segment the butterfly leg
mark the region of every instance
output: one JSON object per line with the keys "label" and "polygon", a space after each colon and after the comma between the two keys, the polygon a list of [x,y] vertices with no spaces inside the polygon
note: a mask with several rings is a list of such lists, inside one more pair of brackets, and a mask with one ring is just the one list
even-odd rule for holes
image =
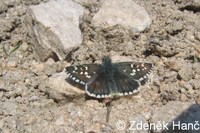
{"label": "butterfly leg", "polygon": [[105,103],[106,109],[106,121],[108,124],[109,120],[110,114],[112,107],[112,100],[113,99],[107,98],[103,100],[104,105]]}

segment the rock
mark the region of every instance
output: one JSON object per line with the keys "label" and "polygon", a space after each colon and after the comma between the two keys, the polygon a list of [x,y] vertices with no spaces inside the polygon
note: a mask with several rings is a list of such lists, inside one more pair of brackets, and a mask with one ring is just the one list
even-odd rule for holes
{"label": "rock", "polygon": [[64,125],[65,122],[63,117],[61,116],[57,118],[55,122],[55,125],[59,126]]}
{"label": "rock", "polygon": [[156,55],[161,56],[167,57],[171,57],[179,53],[180,53],[180,49],[179,51],[177,48],[180,44],[173,42],[170,41],[172,40],[168,40],[162,37],[152,37],[150,41],[150,45],[149,49],[151,49]]}
{"label": "rock", "polygon": [[196,75],[200,75],[200,63],[194,63],[192,67],[195,72]]}
{"label": "rock", "polygon": [[51,58],[49,58],[45,63],[45,65],[53,66],[51,65],[55,64],[55,61]]}
{"label": "rock", "polygon": [[187,96],[183,93],[182,93],[180,97],[180,100],[184,102],[188,100]]}
{"label": "rock", "polygon": [[142,114],[146,121],[148,121],[151,117],[152,114],[149,112],[145,112]]}
{"label": "rock", "polygon": [[199,94],[196,99],[196,103],[200,105],[200,94]]}
{"label": "rock", "polygon": [[7,11],[8,9],[7,5],[2,1],[0,1],[0,14]]}
{"label": "rock", "polygon": [[19,83],[19,81],[24,81],[25,76],[24,78],[25,73],[26,72],[18,69],[14,69],[11,71],[7,71],[7,72],[4,77],[5,82],[9,82],[9,84],[12,84]]}
{"label": "rock", "polygon": [[[82,17],[84,10],[84,8],[80,5],[70,0],[58,0],[56,1],[52,0],[48,1],[50,2],[40,4],[38,5],[31,6],[27,13],[27,15],[25,21],[26,26],[30,36],[36,36],[37,40],[32,39],[31,42],[32,41],[35,46],[35,48],[34,52],[37,59],[40,60],[45,61],[50,57],[56,60],[63,60],[69,53],[72,49],[78,46],[82,43],[82,38],[80,28],[79,30],[80,18]],[[31,21],[34,21],[34,27],[31,22]]]}
{"label": "rock", "polygon": [[27,42],[23,42],[22,46],[21,44],[20,47],[23,51],[27,51],[29,46],[28,46]]}
{"label": "rock", "polygon": [[113,63],[114,62],[129,62],[134,61],[132,59],[124,56],[115,55],[111,57]]}
{"label": "rock", "polygon": [[183,64],[186,63],[183,59],[171,58],[173,59],[168,59],[167,62],[164,63],[173,70],[178,71],[181,69]]}
{"label": "rock", "polygon": [[16,90],[14,90],[17,96],[21,96],[24,91],[28,89],[24,84],[18,84],[15,89]]}
{"label": "rock", "polygon": [[88,133],[92,133],[103,132],[101,131],[101,127],[100,123],[93,123],[95,124],[90,124],[92,125],[88,128],[86,128],[86,132]]}
{"label": "rock", "polygon": [[3,62],[2,63],[2,67],[5,69],[9,69],[17,67],[18,62],[15,60],[11,60]]}
{"label": "rock", "polygon": [[15,115],[17,112],[18,105],[15,103],[11,101],[8,101],[4,102],[2,106],[1,106],[4,110],[6,114],[13,115]]}
{"label": "rock", "polygon": [[7,6],[10,7],[16,6],[20,4],[20,0],[7,0],[5,1],[4,1]]}
{"label": "rock", "polygon": [[35,95],[29,98],[30,103],[31,102],[37,101],[41,99],[37,96]]}
{"label": "rock", "polygon": [[102,126],[102,131],[104,132],[108,132],[106,133],[112,132],[112,128],[108,125],[104,125],[106,126]]}
{"label": "rock", "polygon": [[177,34],[182,31],[183,27],[183,22],[179,21],[174,21],[171,23],[172,24],[167,27],[167,32],[172,35]]}
{"label": "rock", "polygon": [[178,73],[181,79],[186,80],[184,81],[188,81],[192,78],[193,74],[192,66],[188,64],[184,65],[181,69],[181,70],[178,71]]}
{"label": "rock", "polygon": [[177,72],[173,71],[169,71],[171,72],[166,72],[165,77],[166,78],[172,78],[177,76]]}
{"label": "rock", "polygon": [[45,69],[44,70],[45,74],[49,76],[55,74],[58,69],[57,65],[53,59],[51,58],[49,58],[45,63]]}
{"label": "rock", "polygon": [[39,75],[38,73],[43,72],[45,70],[45,66],[44,63],[38,62],[32,62],[31,69],[33,72]]}
{"label": "rock", "polygon": [[191,41],[195,39],[195,37],[193,33],[194,32],[188,31],[187,31],[185,35],[186,38]]}
{"label": "rock", "polygon": [[1,119],[0,122],[0,132],[3,127],[5,122],[5,121]]}
{"label": "rock", "polygon": [[195,91],[196,90],[200,89],[200,85],[199,80],[195,79],[192,79],[190,82],[190,83],[193,87]]}
{"label": "rock", "polygon": [[113,0],[115,1],[108,0],[104,0],[102,3],[100,10],[95,14],[92,20],[92,24],[96,27],[99,27],[104,29],[118,25],[119,25],[127,29],[130,29],[134,31],[140,32],[144,30],[150,26],[151,22],[150,16],[144,8],[138,5],[134,2],[131,0]]}
{"label": "rock", "polygon": [[75,107],[74,103],[70,103],[68,104],[67,105],[67,110],[69,113],[73,112]]}
{"label": "rock", "polygon": [[45,90],[49,93],[50,97],[57,100],[62,100],[68,98],[69,98],[69,99],[73,97],[73,95],[83,94],[86,92],[82,91],[76,87],[75,87],[71,85],[66,81],[67,77],[67,75],[65,71],[64,71],[60,73],[57,73],[51,76],[47,82],[46,84],[47,84],[49,88]]}
{"label": "rock", "polygon": [[200,32],[198,32],[195,34],[195,38],[200,41]]}
{"label": "rock", "polygon": [[192,85],[187,82],[186,82],[183,87],[187,90],[192,90],[193,89]]}
{"label": "rock", "polygon": [[13,29],[14,28],[11,22],[10,23],[11,20],[0,18],[0,23],[1,23],[0,27],[0,31],[7,32],[11,32]]}
{"label": "rock", "polygon": [[100,2],[97,0],[74,0],[72,1],[76,1],[75,2],[87,7],[93,6],[95,8],[94,4],[95,5],[96,5]]}

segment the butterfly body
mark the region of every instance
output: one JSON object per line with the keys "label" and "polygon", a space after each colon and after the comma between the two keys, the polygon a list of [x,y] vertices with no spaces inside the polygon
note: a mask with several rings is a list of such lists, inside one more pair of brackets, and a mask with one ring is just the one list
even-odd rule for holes
{"label": "butterfly body", "polygon": [[92,97],[101,98],[105,98],[117,96],[130,95],[139,91],[141,85],[143,85],[148,82],[148,77],[151,72],[154,66],[150,63],[127,62],[113,63],[112,63],[110,58],[105,56],[102,60],[102,64],[87,64],[72,66],[67,67],[66,70],[70,79],[85,86],[85,90],[88,95]]}
{"label": "butterfly body", "polygon": [[109,88],[109,93],[113,95],[118,92],[117,89],[117,87],[115,81],[116,65],[112,63],[110,58],[104,57],[102,62],[103,62],[101,66],[102,68],[100,69],[104,72],[102,72],[105,77],[105,79],[107,84],[108,90]]}

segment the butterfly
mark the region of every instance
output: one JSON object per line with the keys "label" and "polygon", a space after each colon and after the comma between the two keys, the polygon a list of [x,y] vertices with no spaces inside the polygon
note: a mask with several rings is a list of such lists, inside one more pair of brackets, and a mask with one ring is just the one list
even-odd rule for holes
{"label": "butterfly", "polygon": [[111,98],[115,96],[119,96],[130,95],[136,93],[140,90],[140,85],[145,85],[148,81],[154,65],[152,63],[142,62],[126,62],[112,63],[111,59],[107,56],[105,56],[102,60],[102,64],[87,64],[70,66],[65,69],[69,79],[84,86],[87,94],[92,97],[99,98]]}

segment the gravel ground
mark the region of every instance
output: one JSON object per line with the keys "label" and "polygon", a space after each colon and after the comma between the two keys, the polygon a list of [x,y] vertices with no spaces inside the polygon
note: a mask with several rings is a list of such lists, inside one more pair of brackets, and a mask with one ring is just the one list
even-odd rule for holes
{"label": "gravel ground", "polygon": [[[55,61],[51,58],[45,62],[40,62],[35,60],[33,53],[34,48],[29,41],[30,37],[27,32],[23,19],[24,20],[27,9],[30,5],[36,5],[46,0],[1,0],[0,3],[0,99],[0,133],[37,133],[41,132],[48,133],[64,133],[75,132],[79,133],[86,132],[90,133],[97,132],[119,132],[119,129],[125,127],[121,132],[148,133],[161,132],[161,130],[152,129],[146,130],[131,130],[132,122],[155,123],[163,122],[167,123],[177,121],[195,123],[199,126],[199,130],[193,130],[192,133],[200,133],[200,113],[200,82],[200,26],[200,2],[193,0],[169,0],[163,1],[157,0],[145,1],[147,0],[135,1],[140,5],[147,9],[153,21],[150,29],[142,33],[132,34],[121,34],[125,32],[120,30],[117,32],[111,28],[106,31],[93,30],[87,23],[91,16],[85,16],[85,27],[83,27],[84,39],[83,45],[79,49],[73,53],[70,61],[76,63],[85,63],[98,62],[104,54],[119,55],[131,58],[137,60],[146,60],[155,63],[155,68],[153,74],[152,83],[142,88],[139,94],[127,97],[123,97],[112,102],[112,106],[108,123],[106,122],[107,108],[104,103],[95,99],[87,99],[84,94],[79,94],[67,96],[63,99],[57,99],[48,93],[49,86],[47,80],[54,74],[60,72],[66,67],[67,61]],[[84,6],[94,11],[90,5],[86,1]],[[175,131],[186,133],[190,131],[179,131]],[[166,129],[162,132],[170,132]],[[89,44],[90,40],[95,43]]]}

